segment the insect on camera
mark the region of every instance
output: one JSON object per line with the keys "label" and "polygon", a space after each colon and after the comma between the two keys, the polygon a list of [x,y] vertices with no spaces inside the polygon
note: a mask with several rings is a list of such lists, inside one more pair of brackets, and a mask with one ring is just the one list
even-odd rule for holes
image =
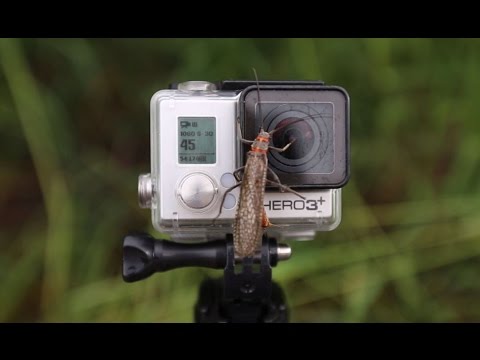
{"label": "insect on camera", "polygon": [[123,240],[123,277],[126,282],[140,281],[156,273],[192,266],[223,269],[223,277],[218,279],[205,278],[201,283],[194,312],[196,322],[288,322],[289,310],[281,287],[272,280],[272,268],[291,257],[292,251],[289,245],[278,241],[291,239],[302,240],[313,239],[316,232],[334,230],[341,221],[341,192],[349,177],[349,97],[345,90],[336,86],[326,86],[322,81],[259,81],[255,72],[256,81],[223,81],[215,84],[201,81],[194,81],[171,85],[169,89],[158,91],[151,100],[151,173],[139,176],[139,202],[141,207],[151,208],[153,227],[170,236],[170,240],[160,240],[142,232],[131,232]]}
{"label": "insect on camera", "polygon": [[151,102],[151,173],[139,176],[139,200],[142,207],[151,208],[153,225],[158,231],[168,234],[175,242],[197,242],[218,239],[233,231],[240,195],[240,183],[249,180],[243,171],[253,142],[261,130],[270,133],[267,146],[285,151],[265,151],[268,166],[264,183],[252,184],[254,190],[262,188],[264,212],[273,226],[268,228],[268,233],[280,239],[313,239],[317,231],[329,231],[337,227],[341,219],[341,188],[347,183],[349,176],[349,96],[342,87],[325,85],[319,81],[238,81],[224,81],[215,84],[201,81],[192,81],[174,85],[153,95]]}

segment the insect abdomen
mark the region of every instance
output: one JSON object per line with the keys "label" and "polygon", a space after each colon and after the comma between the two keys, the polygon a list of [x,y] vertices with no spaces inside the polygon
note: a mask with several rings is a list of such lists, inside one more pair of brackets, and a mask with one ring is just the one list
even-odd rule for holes
{"label": "insect abdomen", "polygon": [[241,257],[253,256],[256,250],[260,248],[263,232],[262,219],[264,204],[264,191],[266,182],[267,162],[267,156],[263,153],[249,151],[247,154],[247,160],[243,176],[238,207],[235,219],[234,228],[234,247],[237,255]]}

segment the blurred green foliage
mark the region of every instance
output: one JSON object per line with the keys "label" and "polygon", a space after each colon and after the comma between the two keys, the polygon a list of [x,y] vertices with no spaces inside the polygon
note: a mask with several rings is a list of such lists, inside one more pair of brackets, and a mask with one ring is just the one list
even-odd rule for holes
{"label": "blurred green foliage", "polygon": [[137,208],[137,174],[149,171],[149,102],[151,95],[171,82],[192,80],[251,79],[253,65],[262,79],[320,79],[346,88],[351,96],[352,178],[343,193],[343,222],[336,231],[321,234],[313,242],[292,242],[294,257],[274,270],[274,276],[285,288],[294,321],[322,322],[367,321],[480,321],[480,263],[480,120],[480,40],[468,39],[115,39],[0,39],[0,321],[108,321],[191,322],[199,283],[206,275],[221,275],[218,271],[183,269],[159,275],[138,283],[126,284],[121,279],[121,244],[123,235],[132,228],[153,232],[148,211]]}

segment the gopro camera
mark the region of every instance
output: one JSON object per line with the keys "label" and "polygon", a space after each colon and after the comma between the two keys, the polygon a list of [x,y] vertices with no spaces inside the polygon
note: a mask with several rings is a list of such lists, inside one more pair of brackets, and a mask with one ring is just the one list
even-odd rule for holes
{"label": "gopro camera", "polygon": [[173,85],[154,94],[151,100],[151,173],[139,176],[139,203],[142,208],[151,208],[153,225],[156,230],[169,235],[174,242],[195,242],[219,239],[232,232],[240,191],[239,187],[227,193],[237,182],[234,176],[235,170],[244,166],[250,146],[242,143],[240,139],[254,140],[261,127],[266,131],[277,130],[272,134],[271,145],[280,148],[293,141],[285,152],[268,151],[268,164],[283,184],[289,186],[305,198],[270,186],[265,189],[264,206],[269,219],[275,226],[267,228],[268,233],[280,239],[310,240],[314,238],[316,232],[334,230],[341,222],[341,188],[347,183],[349,175],[349,96],[342,87],[328,86],[320,81],[261,81],[258,86],[254,81],[225,81],[217,83],[191,81]]}

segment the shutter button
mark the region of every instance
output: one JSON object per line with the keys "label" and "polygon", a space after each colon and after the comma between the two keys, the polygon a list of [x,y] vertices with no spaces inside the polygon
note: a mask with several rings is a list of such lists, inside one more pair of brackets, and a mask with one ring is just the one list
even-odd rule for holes
{"label": "shutter button", "polygon": [[211,204],[217,192],[217,188],[211,178],[203,174],[197,173],[193,173],[184,178],[180,185],[178,194],[183,203],[187,206],[194,209],[203,209]]}

